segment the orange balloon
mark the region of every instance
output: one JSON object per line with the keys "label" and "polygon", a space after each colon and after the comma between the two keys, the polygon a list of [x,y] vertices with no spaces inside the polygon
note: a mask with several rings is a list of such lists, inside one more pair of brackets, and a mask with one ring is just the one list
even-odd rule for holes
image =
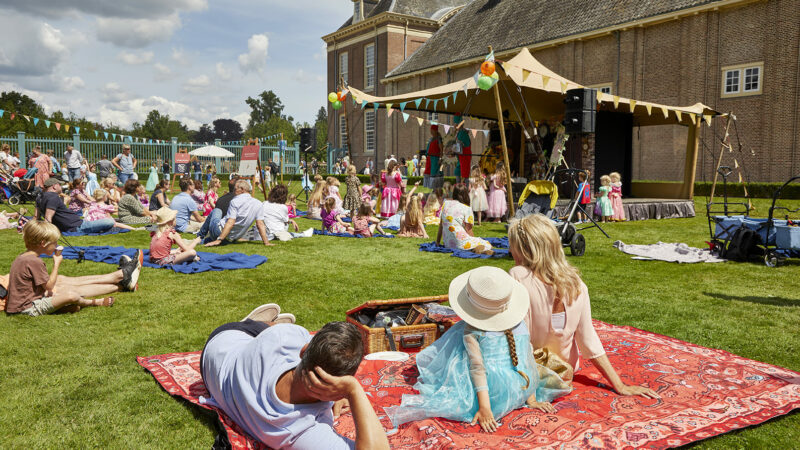
{"label": "orange balloon", "polygon": [[492,61],[486,61],[482,63],[481,67],[481,71],[484,75],[491,76],[495,71],[495,63]]}
{"label": "orange balloon", "polygon": [[340,101],[344,101],[346,97],[342,92],[338,92],[337,94],[339,102]]}

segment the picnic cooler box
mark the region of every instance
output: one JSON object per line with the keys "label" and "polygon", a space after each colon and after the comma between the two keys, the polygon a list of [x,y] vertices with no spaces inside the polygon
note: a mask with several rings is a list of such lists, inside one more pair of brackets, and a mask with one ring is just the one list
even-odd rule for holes
{"label": "picnic cooler box", "polygon": [[778,248],[781,249],[800,250],[800,226],[788,226],[775,225],[776,233],[776,243]]}
{"label": "picnic cooler box", "polygon": [[354,324],[361,332],[364,343],[364,354],[386,351],[401,351],[409,353],[419,352],[432,343],[454,324],[458,319],[445,318],[436,322],[423,323],[414,325],[394,326],[383,328],[374,328],[364,324],[358,320],[358,315],[401,310],[411,312],[413,304],[417,306],[427,303],[440,303],[448,301],[448,295],[437,296],[369,301],[346,312],[346,318],[347,322]]}

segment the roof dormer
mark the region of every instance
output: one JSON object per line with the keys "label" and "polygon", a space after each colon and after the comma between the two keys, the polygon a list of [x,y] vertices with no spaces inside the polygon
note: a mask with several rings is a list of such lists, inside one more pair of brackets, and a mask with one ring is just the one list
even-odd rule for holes
{"label": "roof dormer", "polygon": [[353,0],[354,8],[353,18],[352,23],[354,24],[364,19],[364,0]]}

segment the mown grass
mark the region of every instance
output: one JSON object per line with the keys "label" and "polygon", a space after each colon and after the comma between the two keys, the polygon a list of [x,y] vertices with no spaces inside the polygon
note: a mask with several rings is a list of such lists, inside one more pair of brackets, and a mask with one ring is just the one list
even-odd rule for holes
{"label": "mown grass", "polygon": [[[258,304],[274,301],[297,316],[299,324],[314,330],[329,320],[343,320],[345,311],[367,300],[443,294],[453,276],[486,263],[510,269],[512,260],[466,260],[417,251],[418,239],[346,239],[316,236],[265,248],[254,243],[210,250],[265,254],[270,261],[256,269],[182,276],[166,270],[143,269],[139,292],[119,294],[114,308],[92,308],[79,313],[36,318],[0,316],[0,390],[3,400],[0,416],[0,446],[7,448],[66,448],[89,447],[114,448],[209,448],[216,433],[212,419],[198,409],[169,397],[135,361],[136,356],[201,349],[209,332],[221,323],[238,320]],[[701,247],[708,238],[705,217],[613,224],[604,226],[613,239],[606,239],[596,230],[586,231],[587,255],[569,260],[580,268],[591,293],[593,317],[611,323],[632,326],[800,371],[798,336],[800,318],[799,267],[796,260],[774,270],[755,263],[689,265],[636,261],[612,248],[615,238],[627,243],[682,242]],[[791,448],[800,441],[800,417],[796,414],[697,444],[703,448]],[[69,239],[75,245],[120,245],[145,248],[150,244],[145,232],[112,236]],[[25,249],[16,231],[1,231],[0,236],[0,273],[6,273],[14,257]],[[61,273],[74,276],[107,272],[113,267],[100,263],[65,261]],[[480,236],[502,236],[505,227],[492,224],[479,227]],[[299,219],[300,227],[319,226],[319,222]],[[759,212],[767,211],[767,201],[755,201]],[[703,211],[702,200],[697,199],[697,212]]]}

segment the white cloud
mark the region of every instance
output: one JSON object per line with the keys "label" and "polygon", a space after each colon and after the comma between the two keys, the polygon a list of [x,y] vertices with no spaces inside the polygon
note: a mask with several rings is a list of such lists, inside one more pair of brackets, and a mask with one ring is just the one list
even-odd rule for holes
{"label": "white cloud", "polygon": [[130,65],[136,65],[147,64],[151,62],[154,56],[154,52],[148,51],[146,52],[135,53],[131,52],[122,52],[118,55],[118,59],[124,63]]}
{"label": "white cloud", "polygon": [[248,53],[238,55],[238,62],[243,73],[246,73],[254,71],[261,73],[266,65],[266,60],[268,52],[268,37],[264,34],[255,34],[250,37],[248,41]]}
{"label": "white cloud", "polygon": [[85,87],[85,83],[80,77],[76,76],[69,77],[64,77],[61,81],[61,90],[65,92],[70,92]]}
{"label": "white cloud", "polygon": [[212,114],[205,108],[174,101],[158,96],[152,96],[145,98],[139,98],[123,101],[117,104],[105,104],[100,107],[96,117],[91,117],[91,120],[97,120],[103,123],[111,122],[128,128],[134,122],[142,122],[151,110],[156,109],[162,114],[167,114],[173,119],[180,121],[191,129],[198,129],[202,123],[207,123]]}
{"label": "white cloud", "polygon": [[97,37],[100,41],[107,42],[123,47],[136,48],[141,48],[155,42],[168,41],[176,30],[180,29],[182,23],[178,13],[168,15],[157,18],[141,19],[119,18],[97,18]]}
{"label": "white cloud", "polygon": [[193,93],[203,93],[207,91],[211,85],[211,79],[206,75],[200,75],[200,76],[186,80],[183,86],[183,90]]}
{"label": "white cloud", "polygon": [[164,81],[172,78],[173,74],[171,69],[167,66],[161,63],[157,63],[154,65],[155,73],[156,73],[155,78],[156,81]]}
{"label": "white cloud", "polygon": [[36,76],[45,76],[54,72],[57,67],[69,57],[69,48],[65,45],[62,31],[47,23],[34,21],[15,14],[1,14],[0,19],[0,26],[5,36],[12,37],[5,39],[0,50],[0,75],[14,75],[27,77]]}
{"label": "white cloud", "polygon": [[217,77],[224,81],[228,81],[231,80],[232,76],[232,71],[224,66],[223,63],[219,62],[216,65],[216,73]]}
{"label": "white cloud", "polygon": [[127,92],[124,91],[118,83],[113,82],[109,82],[100,90],[103,94],[103,99],[107,102],[121,102],[127,100],[129,96]]}
{"label": "white cloud", "polygon": [[185,50],[181,48],[173,48],[171,53],[171,57],[174,62],[180,65],[185,66],[191,65],[191,60]]}
{"label": "white cloud", "polygon": [[316,84],[321,83],[325,81],[325,77],[321,75],[316,75],[308,73],[302,69],[298,69],[294,74],[294,78],[299,82],[305,84]]}
{"label": "white cloud", "polygon": [[0,0],[0,6],[37,16],[53,17],[62,17],[66,14],[84,13],[104,17],[135,18],[153,18],[171,14],[177,11],[202,11],[208,8],[208,0],[175,0],[165,1],[161,0],[109,1],[85,0]]}

